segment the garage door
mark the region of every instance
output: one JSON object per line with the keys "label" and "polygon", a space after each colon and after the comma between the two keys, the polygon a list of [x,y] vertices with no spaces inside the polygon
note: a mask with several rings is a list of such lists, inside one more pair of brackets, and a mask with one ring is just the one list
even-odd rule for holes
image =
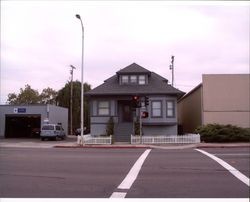
{"label": "garage door", "polygon": [[5,120],[5,137],[8,138],[33,138],[39,138],[39,134],[41,126],[41,115],[6,115]]}

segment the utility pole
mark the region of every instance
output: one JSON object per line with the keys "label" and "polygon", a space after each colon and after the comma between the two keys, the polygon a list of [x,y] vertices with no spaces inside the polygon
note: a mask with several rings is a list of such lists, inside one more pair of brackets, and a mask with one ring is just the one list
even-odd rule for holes
{"label": "utility pole", "polygon": [[70,100],[70,135],[73,135],[72,120],[73,120],[72,103],[73,89],[73,70],[76,69],[73,65],[70,65],[71,69],[70,68],[71,80],[71,85]]}
{"label": "utility pole", "polygon": [[170,70],[172,70],[172,85],[174,88],[174,56],[171,56],[171,63],[169,67],[170,67]]}

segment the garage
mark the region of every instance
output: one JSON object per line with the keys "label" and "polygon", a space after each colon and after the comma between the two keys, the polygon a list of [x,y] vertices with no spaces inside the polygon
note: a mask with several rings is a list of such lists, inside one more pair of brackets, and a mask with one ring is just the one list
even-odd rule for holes
{"label": "garage", "polygon": [[21,116],[13,115],[6,115],[5,126],[5,138],[39,138],[40,131],[41,125],[41,115],[19,115]]}
{"label": "garage", "polygon": [[66,135],[68,134],[68,109],[66,108],[48,104],[30,104],[28,105],[0,105],[0,138],[39,138],[41,128],[43,124],[48,123],[56,124],[60,123],[65,131]]}

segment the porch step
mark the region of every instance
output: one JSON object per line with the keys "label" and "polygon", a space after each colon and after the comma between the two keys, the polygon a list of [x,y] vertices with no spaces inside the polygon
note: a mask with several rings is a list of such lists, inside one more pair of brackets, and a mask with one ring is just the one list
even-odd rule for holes
{"label": "porch step", "polygon": [[114,134],[115,132],[114,137],[115,142],[130,142],[130,136],[132,132],[133,128],[133,123],[120,123],[115,126]]}

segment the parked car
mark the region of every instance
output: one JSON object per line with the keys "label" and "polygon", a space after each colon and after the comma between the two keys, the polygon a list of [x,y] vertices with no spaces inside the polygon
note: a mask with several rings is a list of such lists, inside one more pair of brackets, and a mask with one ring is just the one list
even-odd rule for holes
{"label": "parked car", "polygon": [[[81,128],[77,128],[74,133],[76,136],[81,135]],[[84,134],[89,134],[90,132],[90,130],[89,129],[85,127]]]}
{"label": "parked car", "polygon": [[53,139],[56,140],[58,138],[65,139],[66,137],[65,131],[64,130],[61,125],[55,124],[45,124],[47,125],[43,125],[41,130],[40,137],[42,141],[47,138],[49,139]]}

